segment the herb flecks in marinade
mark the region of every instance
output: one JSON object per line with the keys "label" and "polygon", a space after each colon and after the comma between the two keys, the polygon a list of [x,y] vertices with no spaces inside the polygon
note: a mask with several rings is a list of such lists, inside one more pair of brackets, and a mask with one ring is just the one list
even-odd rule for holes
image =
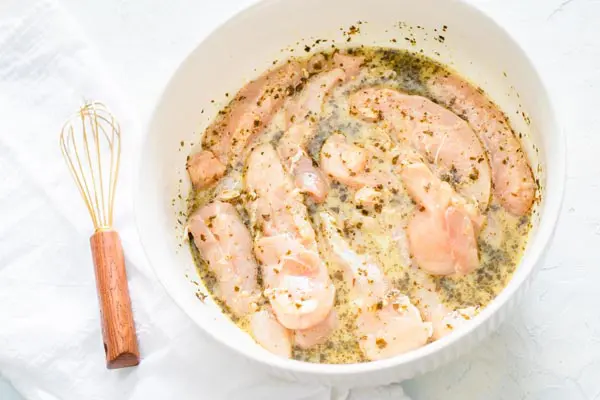
{"label": "herb flecks in marinade", "polygon": [[[372,255],[382,268],[394,288],[410,296],[417,285],[413,268],[399,249],[391,233],[400,221],[406,221],[418,208],[403,188],[383,185],[374,188],[378,195],[387,196],[385,201],[380,201],[368,207],[356,206],[353,202],[356,190],[332,180],[328,197],[324,203],[318,205],[306,199],[310,222],[317,233],[320,253],[327,263],[330,276],[336,287],[335,307],[339,318],[337,328],[325,343],[309,349],[293,348],[292,357],[297,360],[318,363],[355,363],[367,361],[362,354],[354,333],[356,315],[350,308],[348,283],[344,279],[344,272],[328,254],[317,225],[319,212],[326,211],[338,219],[340,232],[358,253]],[[333,134],[341,134],[360,147],[373,146],[383,154],[389,151],[391,145],[377,135],[379,127],[359,120],[350,114],[347,99],[349,94],[363,87],[389,87],[411,94],[431,97],[427,88],[428,79],[438,74],[449,75],[453,73],[441,65],[420,55],[396,50],[357,47],[352,49],[352,54],[365,56],[363,71],[357,78],[338,87],[328,98],[320,115],[313,115],[317,129],[316,134],[307,144],[306,151],[317,166],[320,162],[323,143]],[[522,254],[531,225],[530,216],[517,218],[510,215],[493,200],[485,215],[496,224],[495,232],[485,222],[479,237],[480,267],[466,277],[433,277],[436,291],[445,304],[452,309],[474,305],[484,307],[504,288],[510,279]],[[232,316],[218,296],[215,277],[206,266],[192,242],[190,246],[200,276],[213,298],[228,316]],[[201,206],[215,199],[220,188],[217,183],[201,191],[192,191],[189,196],[188,216]],[[246,211],[245,203],[255,200],[254,195],[243,190],[239,196],[228,201],[235,205],[244,223],[254,236],[260,231]],[[285,128],[272,122],[250,146],[255,147],[262,143],[270,143],[275,147],[281,139]],[[377,159],[373,166],[395,168],[403,162],[399,155],[385,160]],[[451,168],[440,178],[452,185],[461,180],[456,168]],[[315,65],[314,74],[321,72],[336,49],[324,54],[324,63]],[[306,84],[303,80],[298,86],[286,88],[286,96],[297,95]],[[240,163],[229,168],[226,177],[235,173],[244,174],[244,165]],[[384,338],[376,338],[375,345],[382,351],[388,344]],[[480,172],[476,167],[467,174],[469,179],[478,180]],[[349,38],[360,29],[359,23],[344,32]],[[445,26],[436,33],[436,40],[444,42]],[[248,329],[247,320],[233,320],[243,329]],[[311,47],[325,41],[320,39],[303,50],[312,51]],[[256,120],[255,127],[262,129],[260,120]],[[267,301],[263,298],[259,307],[263,307]],[[229,106],[223,111],[230,112]]]}

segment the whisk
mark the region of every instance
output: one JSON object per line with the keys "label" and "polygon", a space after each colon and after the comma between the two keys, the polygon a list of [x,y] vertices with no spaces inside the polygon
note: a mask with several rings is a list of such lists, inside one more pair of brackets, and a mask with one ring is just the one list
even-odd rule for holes
{"label": "whisk", "polygon": [[63,125],[60,138],[60,146],[63,155],[91,217],[95,230],[90,240],[95,272],[107,369],[114,369],[139,365],[139,353],[128,288],[123,251],[119,235],[113,228],[113,212],[121,151],[120,126],[108,109],[100,102],[88,102]]}

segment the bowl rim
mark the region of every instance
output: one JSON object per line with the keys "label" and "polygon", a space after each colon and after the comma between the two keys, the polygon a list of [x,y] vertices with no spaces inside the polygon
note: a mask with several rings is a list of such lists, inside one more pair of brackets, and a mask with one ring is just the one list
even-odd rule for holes
{"label": "bowl rim", "polygon": [[[564,199],[567,155],[566,150],[566,137],[562,118],[557,110],[555,101],[546,83],[535,64],[519,43],[504,27],[475,5],[465,0],[453,0],[457,3],[475,13],[484,23],[494,25],[511,43],[515,51],[529,66],[539,81],[542,94],[548,100],[550,113],[556,126],[557,148],[552,161],[555,167],[553,182],[553,202],[547,202],[540,222],[538,231],[535,235],[538,246],[531,250],[529,257],[530,261],[526,266],[520,260],[517,269],[527,268],[525,273],[513,277],[503,290],[478,315],[473,322],[460,330],[419,348],[397,356],[381,360],[350,364],[326,364],[312,363],[277,357],[262,357],[222,338],[216,331],[201,324],[193,316],[188,313],[183,301],[171,291],[159,269],[153,264],[144,239],[145,235],[139,222],[144,217],[140,212],[143,166],[142,162],[143,152],[136,152],[136,158],[133,184],[135,188],[133,206],[135,224],[146,260],[165,291],[174,302],[188,317],[214,340],[229,350],[257,363],[273,368],[296,373],[339,376],[380,371],[405,366],[430,357],[463,341],[507,305],[510,300],[535,271],[553,236],[557,226]],[[146,148],[150,139],[149,132],[163,103],[165,95],[181,71],[189,61],[198,47],[205,41],[218,34],[222,27],[242,17],[245,13],[279,0],[255,0],[250,4],[246,5],[223,20],[203,37],[174,70],[160,92],[143,129],[141,148]]]}

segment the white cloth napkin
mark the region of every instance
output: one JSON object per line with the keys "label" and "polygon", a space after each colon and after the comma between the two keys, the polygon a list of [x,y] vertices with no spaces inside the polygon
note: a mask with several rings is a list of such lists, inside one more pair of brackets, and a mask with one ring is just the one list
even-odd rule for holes
{"label": "white cloth napkin", "polygon": [[[102,63],[79,29],[58,5],[51,1],[25,2],[16,0],[0,3],[0,270],[0,372],[26,398],[39,400],[202,399],[283,399],[298,400],[345,399],[405,399],[400,385],[353,391],[283,382],[256,370],[247,360],[226,351],[207,337],[172,302],[149,269],[138,241],[131,210],[131,160],[141,132],[123,94],[103,70]],[[97,99],[107,103],[120,121],[123,129],[122,171],[118,185],[115,221],[124,245],[130,288],[142,358],[139,367],[110,371],[106,370],[100,330],[99,313],[88,239],[92,232],[91,223],[62,158],[58,144],[59,131],[63,122],[87,99]]]}

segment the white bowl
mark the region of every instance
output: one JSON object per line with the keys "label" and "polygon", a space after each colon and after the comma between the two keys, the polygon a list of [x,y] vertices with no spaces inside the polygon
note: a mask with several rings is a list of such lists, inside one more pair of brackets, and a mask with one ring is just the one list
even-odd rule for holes
{"label": "white bowl", "polygon": [[[236,15],[210,34],[182,64],[171,79],[157,105],[142,148],[135,211],[142,243],[158,278],[175,301],[195,322],[216,340],[282,377],[295,380],[345,386],[378,385],[409,378],[435,368],[467,351],[496,328],[526,292],[554,231],[562,199],[565,164],[564,137],[547,91],[534,67],[520,47],[496,23],[476,9],[460,1],[435,0],[267,0],[261,1]],[[527,249],[510,283],[499,295],[468,327],[420,349],[389,359],[361,364],[343,365],[310,364],[277,357],[263,349],[224,316],[210,299],[202,302],[196,297],[198,279],[188,247],[184,242],[183,228],[177,222],[178,212],[185,211],[185,204],[178,196],[186,197],[189,187],[185,167],[186,156],[191,152],[188,143],[198,143],[200,133],[227,99],[225,93],[234,93],[248,80],[270,67],[274,59],[283,59],[292,54],[306,54],[303,47],[317,39],[334,40],[343,47],[348,37],[345,33],[351,25],[359,26],[361,34],[352,35],[350,45],[377,45],[419,51],[450,66],[485,89],[509,116],[514,127],[528,137],[524,144],[543,189],[542,200],[537,209],[537,218]],[[530,125],[520,113],[523,109],[530,119]],[[415,47],[405,37],[416,39]],[[331,42],[319,45],[325,49]]]}

